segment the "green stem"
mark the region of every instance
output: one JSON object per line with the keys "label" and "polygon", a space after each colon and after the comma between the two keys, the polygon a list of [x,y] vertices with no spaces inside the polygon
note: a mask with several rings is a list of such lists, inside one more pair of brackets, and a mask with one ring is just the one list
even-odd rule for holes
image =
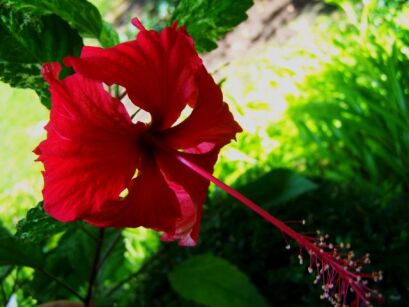
{"label": "green stem", "polygon": [[4,284],[2,282],[0,286],[1,291],[0,291],[2,295],[2,301],[4,304],[5,307],[7,302],[6,299],[7,301],[7,296],[4,288]]}
{"label": "green stem", "polygon": [[20,271],[20,267],[17,267],[16,270],[16,274],[12,289],[10,293],[10,294],[9,298],[5,300],[5,306],[8,306],[13,296],[13,295],[16,291],[18,287],[17,286],[18,279],[18,275]]}
{"label": "green stem", "polygon": [[2,275],[0,279],[0,291],[3,299],[3,303],[5,307],[6,306],[7,300],[7,295],[4,286],[4,281],[7,277],[14,269],[14,267],[13,266],[9,266]]}
{"label": "green stem", "polygon": [[119,290],[127,283],[136,278],[147,270],[149,267],[151,265],[162,257],[161,249],[159,249],[150,259],[143,264],[142,265],[139,270],[129,275],[121,281],[107,291],[107,297],[111,297],[115,292]]}
{"label": "green stem", "polygon": [[100,227],[98,240],[96,246],[94,259],[91,271],[87,295],[84,302],[85,306],[86,307],[90,307],[92,301],[94,289],[94,285],[96,280],[99,268],[98,264],[100,261],[100,256],[104,239],[105,232],[105,228],[101,228]]}
{"label": "green stem", "polygon": [[78,222],[78,225],[81,231],[82,231],[93,240],[96,241],[99,239],[91,233],[91,232],[86,229],[82,223],[83,222]]}
{"label": "green stem", "polygon": [[121,238],[121,236],[122,234],[120,230],[116,235],[115,237],[110,243],[106,251],[102,256],[98,264],[98,270],[102,267],[104,263],[117,244]]}
{"label": "green stem", "polygon": [[107,297],[111,297],[114,293],[123,287],[124,285],[140,275],[141,274],[147,269],[148,265],[147,264],[149,263],[145,263],[139,270],[133,273],[121,281],[116,285],[111,288],[111,289],[107,291]]}
{"label": "green stem", "polygon": [[69,292],[75,296],[79,299],[84,302],[85,300],[79,293],[70,286],[50,273],[46,271],[43,269],[37,269],[37,270],[51,279],[61,286]]}

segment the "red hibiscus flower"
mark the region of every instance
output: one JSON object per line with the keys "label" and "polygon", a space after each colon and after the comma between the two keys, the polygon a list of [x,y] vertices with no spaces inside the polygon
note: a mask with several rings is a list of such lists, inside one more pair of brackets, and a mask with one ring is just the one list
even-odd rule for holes
{"label": "red hibiscus flower", "polygon": [[[234,120],[227,106],[223,101],[221,90],[207,72],[194,48],[193,42],[183,27],[178,28],[175,24],[161,32],[147,31],[136,19],[135,22],[140,31],[136,39],[108,49],[84,47],[80,58],[65,58],[65,64],[73,67],[76,73],[63,80],[59,80],[60,64],[43,65],[43,75],[49,84],[52,97],[50,121],[46,127],[48,135],[35,151],[45,168],[44,176],[45,186],[43,192],[45,210],[56,219],[65,222],[81,219],[99,227],[137,227],[142,226],[165,232],[164,240],[179,240],[180,245],[194,245],[197,240],[202,209],[207,193],[209,182],[187,168],[170,153],[174,152],[196,163],[211,173],[220,149],[230,141],[241,128]],[[103,83],[110,85],[119,85],[125,88],[132,103],[151,115],[151,123],[133,122],[121,101],[111,96],[103,87]],[[190,116],[180,123],[175,124],[186,106],[193,108]],[[129,194],[124,197],[119,196],[126,188]]]}
{"label": "red hibiscus flower", "polygon": [[[197,242],[203,204],[207,194],[208,184],[212,182],[237,199],[277,228],[285,235],[295,240],[300,248],[300,263],[303,248],[310,257],[309,271],[316,274],[316,281],[323,280],[323,297],[335,304],[346,304],[353,292],[355,306],[369,305],[368,298],[378,298],[377,292],[369,288],[365,279],[381,279],[381,273],[364,273],[361,266],[369,262],[368,256],[354,260],[353,252],[346,253],[342,246],[337,246],[327,242],[326,236],[315,238],[300,234],[212,175],[214,165],[221,148],[230,142],[241,129],[234,119],[223,99],[221,91],[204,67],[194,48],[193,42],[183,27],[178,28],[176,24],[166,28],[162,32],[148,31],[137,20],[133,21],[140,31],[136,40],[120,44],[110,49],[84,47],[80,58],[65,58],[65,64],[74,68],[75,74],[59,81],[60,65],[56,63],[43,65],[43,74],[50,86],[52,101],[50,121],[46,127],[48,137],[35,150],[45,167],[44,176],[45,186],[43,192],[45,210],[60,221],[66,222],[80,219],[100,227],[136,227],[143,226],[164,232],[163,240],[179,240],[179,245],[192,246]],[[133,114],[129,114],[121,100],[112,96],[104,87],[104,83],[109,86],[117,85],[127,89],[125,93],[140,112],[149,112],[151,119],[148,123],[136,119]],[[193,109],[191,114],[179,123],[178,119],[187,106]],[[122,197],[124,190],[129,193]]]}

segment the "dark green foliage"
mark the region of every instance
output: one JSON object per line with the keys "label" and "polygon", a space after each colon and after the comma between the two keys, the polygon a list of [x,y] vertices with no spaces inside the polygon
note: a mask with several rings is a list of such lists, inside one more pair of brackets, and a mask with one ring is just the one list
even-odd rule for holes
{"label": "dark green foliage", "polygon": [[115,30],[104,22],[97,8],[86,0],[3,0],[6,4],[10,4],[14,8],[23,12],[30,12],[38,16],[52,14],[57,15],[67,22],[75,29],[79,31],[82,36],[100,39],[103,46],[108,47],[117,44],[118,36]]}
{"label": "dark green foliage", "polygon": [[[98,238],[98,229],[81,222],[67,224],[58,222],[45,213],[41,202],[37,207],[30,209],[26,218],[18,223],[16,236],[12,236],[4,229],[0,227],[0,280],[8,276],[13,270],[12,266],[28,266],[36,269],[33,277],[25,276],[19,278],[18,284],[21,284],[26,297],[34,298],[39,302],[47,302],[62,298],[79,299],[57,281],[61,281],[85,298]],[[113,298],[107,296],[107,290],[120,281],[123,277],[131,273],[125,263],[125,246],[121,230],[107,229],[102,244],[101,256],[98,263],[99,271],[97,278],[97,291],[94,300],[98,306],[112,306]]]}
{"label": "dark green foliage", "polygon": [[39,243],[47,240],[54,235],[66,230],[73,225],[71,224],[58,222],[50,216],[44,212],[42,201],[37,206],[29,210],[27,214],[26,218],[20,221],[17,226],[17,231],[15,235],[19,239],[34,243]]}
{"label": "dark green foliage", "polygon": [[0,33],[3,40],[0,51],[2,61],[19,64],[43,63],[53,61],[61,61],[64,56],[69,55],[78,55],[82,46],[82,40],[76,31],[71,29],[62,19],[55,15],[49,15],[40,17],[24,13],[18,13],[4,6],[1,6]]}
{"label": "dark green foliage", "polygon": [[217,40],[232,30],[234,27],[247,18],[246,12],[253,4],[253,0],[242,0],[238,1],[234,0],[182,0],[176,8],[172,16],[172,21],[178,21],[178,24],[185,25],[189,33],[194,39],[196,48],[200,52],[209,51],[217,47]]}
{"label": "dark green foliage", "polygon": [[[58,244],[47,252],[44,257],[46,264],[44,270],[49,274],[45,274],[41,271],[36,272],[33,279],[26,281],[25,291],[40,302],[46,302],[62,298],[74,298],[72,294],[59,284],[50,278],[49,273],[56,278],[62,280],[81,295],[85,297],[95,252],[95,248],[97,241],[98,229],[92,227],[85,224],[78,223],[76,227],[72,227],[63,234],[58,240]],[[119,280],[125,275],[130,273],[124,262],[125,247],[120,230],[108,229],[103,241],[101,257],[104,261],[100,260],[100,268],[97,280],[97,289],[95,301],[101,302],[97,306],[111,306],[111,302],[106,295],[106,289]]]}
{"label": "dark green foliage", "polygon": [[[210,200],[204,212],[200,242],[198,246],[190,249],[167,245],[145,264],[143,272],[129,286],[134,289],[144,288],[143,293],[135,289],[135,303],[139,306],[192,306],[192,303],[181,298],[173,290],[167,278],[167,273],[194,255],[210,253],[228,260],[246,274],[272,306],[329,306],[319,298],[321,291],[320,285],[313,285],[314,276],[308,274],[307,269],[308,257],[304,253],[304,265],[298,265],[298,247],[290,240],[291,250],[285,250],[286,242],[281,233],[262,220],[242,205],[229,198],[216,196]],[[272,206],[269,210],[272,214],[285,221],[306,219],[307,225],[292,225],[297,231],[314,233],[318,229],[329,234],[332,242],[350,242],[357,258],[370,251],[372,263],[366,270],[382,270],[384,274],[384,281],[378,284],[370,284],[384,294],[388,306],[405,306],[409,301],[409,290],[408,285],[409,269],[403,264],[409,262],[407,251],[409,244],[409,211],[405,197],[397,197],[385,207],[380,206],[376,199],[357,187],[321,182],[317,189],[284,204]],[[258,189],[250,189],[244,185],[240,190],[252,199],[256,199],[264,207],[273,198],[278,197],[276,193],[260,195]],[[252,181],[251,185],[265,186],[269,175],[266,175]]]}
{"label": "dark green foliage", "polygon": [[221,307],[226,306],[267,306],[265,300],[244,274],[234,266],[224,259],[210,255],[199,255],[190,258],[180,264],[168,275],[173,288],[182,296],[185,298],[207,306]]}
{"label": "dark green foliage", "polygon": [[29,12],[39,15],[56,14],[66,21],[74,28],[78,30],[81,34],[94,37],[99,37],[102,25],[101,15],[97,9],[92,4],[85,0],[3,0],[6,4],[10,4],[14,8],[22,11]]}
{"label": "dark green foliage", "polygon": [[[251,191],[257,190],[257,195],[251,200],[258,202],[263,202],[268,198],[268,202],[264,203],[264,208],[269,208],[273,206],[288,202],[308,192],[315,190],[318,186],[316,184],[307,178],[299,174],[288,169],[281,168],[279,169],[275,169],[260,177],[259,175],[255,182],[250,182],[244,186],[242,191],[245,195],[253,192]],[[258,183],[262,181],[262,186]]]}
{"label": "dark green foliage", "polygon": [[4,278],[9,270],[8,266],[26,266],[34,268],[41,268],[43,265],[43,261],[41,248],[33,244],[28,243],[18,239],[10,235],[4,228],[0,227],[0,267],[5,266],[5,270],[0,271],[0,278]]}
{"label": "dark green foliage", "polygon": [[13,267],[11,266],[1,266],[0,269],[0,284],[4,282],[5,278],[7,278],[11,273],[13,269]]}
{"label": "dark green foliage", "polygon": [[59,62],[67,55],[78,55],[82,46],[82,40],[76,31],[70,28],[68,24],[59,17],[55,15],[37,16],[21,12],[17,12],[5,5],[0,3],[0,36],[2,40],[0,47],[0,80],[9,84],[15,87],[26,88],[31,88],[37,91],[42,98],[42,102],[49,107],[50,102],[47,98],[47,92],[45,83],[41,76],[41,64],[49,62]]}
{"label": "dark green foliage", "polygon": [[10,232],[3,226],[1,220],[0,223],[0,239],[7,238],[11,236]]}

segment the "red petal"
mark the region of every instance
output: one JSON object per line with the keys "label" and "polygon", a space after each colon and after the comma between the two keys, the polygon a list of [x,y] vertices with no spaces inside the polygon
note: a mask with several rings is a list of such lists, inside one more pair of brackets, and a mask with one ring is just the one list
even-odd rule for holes
{"label": "red petal", "polygon": [[181,217],[180,205],[175,193],[169,186],[158,166],[156,161],[152,153],[145,153],[141,161],[138,177],[133,180],[129,189],[129,194],[124,200],[105,204],[99,211],[96,211],[86,217],[86,221],[97,226],[104,227],[137,227],[142,226],[162,231],[174,232],[177,219]]}
{"label": "red petal", "polygon": [[120,193],[129,183],[135,171],[138,161],[138,150],[136,143],[139,134],[146,129],[144,125],[134,125],[121,102],[111,97],[103,88],[101,84],[76,74],[68,77],[62,81],[57,80],[60,69],[59,64],[46,64],[43,68],[44,77],[49,83],[52,96],[52,105],[50,121],[46,127],[48,132],[47,139],[40,144],[35,151],[39,156],[39,160],[44,163],[45,170],[44,175],[45,187],[43,191],[45,210],[60,221],[71,221],[81,218],[107,201],[118,199]]}
{"label": "red petal", "polygon": [[141,31],[146,30],[146,29],[138,18],[133,18],[131,22],[137,29]]}
{"label": "red petal", "polygon": [[80,58],[66,58],[65,63],[73,67],[78,72],[90,78],[102,81],[108,84],[118,84],[126,88],[129,96],[134,104],[151,113],[153,119],[152,124],[159,129],[163,129],[169,127],[175,122],[186,105],[194,103],[196,87],[194,78],[197,70],[202,66],[201,61],[194,48],[192,39],[188,36],[184,28],[178,28],[174,25],[166,28],[161,32],[148,31],[139,25],[140,31],[136,40],[120,44],[112,48],[106,49],[91,47],[84,47]]}
{"label": "red petal", "polygon": [[[124,200],[106,203],[97,211],[91,213],[85,217],[85,221],[100,227],[136,227],[143,226],[166,232],[162,238],[166,241],[179,240],[179,245],[186,246],[193,246],[197,242],[202,212],[202,207],[207,195],[207,191],[209,183],[166,152],[157,151],[155,159],[151,159],[153,155],[145,154],[141,162],[141,170],[137,178],[132,181],[129,194]],[[181,153],[181,155],[211,172],[217,159],[219,148],[215,148],[211,152],[204,154],[191,154]]]}
{"label": "red petal", "polygon": [[222,146],[230,142],[234,138],[236,133],[242,131],[241,127],[235,122],[227,104],[223,102],[222,91],[203,67],[198,76],[198,95],[196,104],[191,114],[188,118],[178,125],[162,132],[163,140],[170,146],[177,149],[186,149],[197,146],[203,142],[211,143]]}
{"label": "red petal", "polygon": [[[158,151],[157,155],[159,164],[167,179],[171,184],[175,191],[181,204],[182,216],[177,221],[175,233],[168,233],[162,238],[167,241],[180,240],[179,245],[190,246],[195,245],[197,241],[202,213],[202,206],[206,199],[208,190],[209,182],[178,161],[175,157],[166,152]],[[185,158],[199,165],[211,173],[213,172],[213,167],[216,162],[220,148],[216,148],[205,154],[197,154],[177,153]]]}

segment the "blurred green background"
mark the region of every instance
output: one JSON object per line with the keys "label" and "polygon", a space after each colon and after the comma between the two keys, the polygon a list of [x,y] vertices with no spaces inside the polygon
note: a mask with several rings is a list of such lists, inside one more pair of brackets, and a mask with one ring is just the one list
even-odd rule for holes
{"label": "blurred green background", "polygon": [[[203,56],[222,87],[225,98],[245,131],[224,150],[215,171],[217,177],[240,189],[282,220],[307,220],[307,226],[295,225],[299,231],[321,230],[332,235],[335,242],[350,241],[357,254],[372,253],[372,270],[384,270],[385,280],[376,285],[384,295],[388,306],[409,306],[409,300],[409,1],[377,1],[329,0],[322,1],[288,1],[285,10],[290,18],[280,25],[287,34],[283,37],[275,33],[267,39],[256,41],[250,51],[239,57],[218,57],[216,53]],[[121,306],[192,306],[192,301],[181,297],[172,289],[167,272],[192,255],[211,253],[228,260],[246,273],[269,303],[274,306],[318,306],[323,304],[319,299],[320,288],[313,286],[304,266],[299,266],[296,252],[285,250],[286,242],[263,221],[213,187],[205,209],[200,245],[193,249],[181,249],[173,245],[159,244],[157,234],[144,230],[125,230],[123,248],[128,264],[122,275],[130,274],[142,266],[144,271],[127,280],[118,289],[108,275],[105,289],[109,289],[110,304]],[[42,181],[40,164],[34,163],[35,155],[31,152],[45,135],[42,128],[48,119],[48,111],[39,102],[34,91],[13,89],[0,83],[0,170],[0,220],[11,232],[15,232],[17,223],[41,198]],[[127,1],[92,0],[106,18],[118,26],[123,41],[135,34],[127,24],[133,13],[126,9]],[[148,1],[138,7],[141,18],[150,27],[161,27],[178,1]],[[31,297],[44,302],[53,298],[44,294],[40,285]],[[276,1],[260,1],[255,4],[262,9]],[[108,299],[101,294],[99,304]]]}

